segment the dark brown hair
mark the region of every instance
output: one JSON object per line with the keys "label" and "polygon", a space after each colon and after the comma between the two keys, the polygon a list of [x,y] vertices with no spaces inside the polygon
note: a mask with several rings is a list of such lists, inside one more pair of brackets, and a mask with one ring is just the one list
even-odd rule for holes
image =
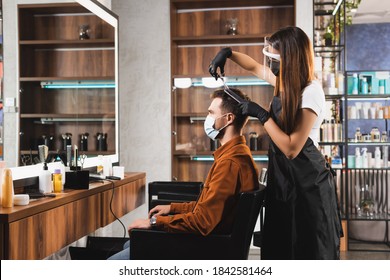
{"label": "dark brown hair", "polygon": [[[215,98],[220,98],[222,99],[221,108],[222,114],[231,113],[235,115],[235,119],[233,123],[234,126],[237,131],[241,130],[246,122],[248,117],[246,115],[242,115],[242,112],[238,105],[237,101],[232,98],[226,93],[225,93],[223,89],[218,90],[214,91],[211,97],[214,99]],[[248,101],[251,99],[244,94],[239,90],[240,89],[230,87],[230,91],[231,90],[242,98]]]}
{"label": "dark brown hair", "polygon": [[303,90],[314,78],[314,59],[312,46],[310,40],[304,32],[299,27],[285,27],[276,32],[268,39],[273,48],[279,51],[281,59],[280,64],[280,74],[276,78],[275,95],[280,97],[282,105],[282,110],[280,115],[281,129],[289,135],[295,130],[299,116],[299,109],[301,108],[302,94]]}

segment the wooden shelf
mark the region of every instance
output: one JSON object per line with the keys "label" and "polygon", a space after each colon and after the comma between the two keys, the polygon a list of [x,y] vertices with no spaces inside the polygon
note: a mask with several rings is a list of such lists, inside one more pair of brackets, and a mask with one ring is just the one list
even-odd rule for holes
{"label": "wooden shelf", "polygon": [[173,37],[171,40],[179,45],[187,45],[191,46],[203,44],[218,44],[222,45],[230,43],[238,44],[238,43],[242,44],[249,43],[253,44],[254,43],[258,43],[260,44],[264,42],[264,37],[271,35],[269,34],[256,34],[252,35],[217,35],[203,36]]}
{"label": "wooden shelf", "polygon": [[[84,154],[88,156],[89,155],[108,155],[113,154],[116,152],[114,151],[104,151],[90,150],[88,151],[79,151],[79,154]],[[24,155],[38,155],[38,151],[34,150],[30,151],[31,150],[21,150],[20,153]],[[59,152],[56,150],[52,150],[48,152],[50,153],[48,154],[54,154]]]}
{"label": "wooden shelf", "polygon": [[19,43],[21,47],[48,48],[83,48],[104,47],[110,47],[114,48],[115,43],[113,39],[89,39],[87,40],[21,40]]}
{"label": "wooden shelf", "polygon": [[66,118],[73,119],[81,119],[85,118],[98,119],[110,119],[115,118],[115,114],[46,114],[39,113],[35,114],[20,114],[20,118],[24,118],[26,119],[30,118],[37,119],[49,119],[53,118],[53,119],[57,118],[61,118],[68,119]]}
{"label": "wooden shelf", "polygon": [[85,76],[66,77],[60,76],[62,77],[50,77],[44,76],[46,77],[21,77],[19,78],[20,82],[32,82],[51,81],[114,81],[116,77],[111,76],[103,77],[99,77],[93,76],[89,77]]}
{"label": "wooden shelf", "polygon": [[238,7],[259,6],[270,6],[293,5],[294,1],[288,0],[244,0],[240,1],[228,0],[174,0],[170,2],[178,9],[197,9],[220,8],[222,7],[227,8]]}

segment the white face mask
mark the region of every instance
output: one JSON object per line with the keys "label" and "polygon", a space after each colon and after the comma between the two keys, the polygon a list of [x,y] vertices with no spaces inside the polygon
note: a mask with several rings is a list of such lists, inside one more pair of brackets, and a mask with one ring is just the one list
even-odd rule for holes
{"label": "white face mask", "polygon": [[[214,127],[216,119],[210,116],[207,116],[205,121],[204,124],[204,130],[206,134],[210,139],[215,140],[216,138],[223,129],[229,125],[230,124],[227,124],[221,128],[219,129],[215,129]],[[221,116],[222,117],[226,115]]]}

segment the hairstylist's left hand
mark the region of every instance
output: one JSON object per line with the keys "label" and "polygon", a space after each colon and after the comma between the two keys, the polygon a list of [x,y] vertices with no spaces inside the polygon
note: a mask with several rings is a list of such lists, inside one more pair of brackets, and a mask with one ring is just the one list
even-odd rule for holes
{"label": "hairstylist's left hand", "polygon": [[245,101],[241,103],[240,102],[239,106],[242,111],[242,114],[258,118],[263,125],[268,120],[270,116],[269,112],[256,103],[255,103],[251,101]]}

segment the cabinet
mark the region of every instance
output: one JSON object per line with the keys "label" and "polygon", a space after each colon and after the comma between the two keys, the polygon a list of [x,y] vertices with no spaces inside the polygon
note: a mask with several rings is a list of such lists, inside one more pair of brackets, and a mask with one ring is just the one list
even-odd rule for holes
{"label": "cabinet", "polygon": [[[118,144],[117,87],[116,82],[117,54],[116,50],[117,28],[109,21],[104,20],[101,12],[98,16],[79,3],[50,4],[34,4],[18,5],[19,40],[20,124],[20,164],[33,164],[38,161],[37,150],[38,145],[44,144],[49,147],[50,153],[55,154],[64,152],[67,145],[77,145],[82,153],[91,156],[99,154],[108,155],[118,153]],[[104,9],[104,13],[115,20],[116,16],[109,11]],[[103,9],[100,4],[99,9]]]}
{"label": "cabinet", "polygon": [[[208,67],[210,62],[222,47],[230,46],[233,50],[245,53],[259,61],[263,61],[263,56],[261,50],[264,44],[264,37],[270,35],[282,27],[294,24],[294,0],[280,0],[276,1],[264,0],[231,1],[189,0],[171,0],[171,27],[172,81],[173,89],[171,94],[172,106],[172,178],[176,180],[204,181],[213,161],[212,152],[216,145],[204,134],[203,125],[211,99],[209,97],[218,85],[214,85],[213,81],[208,72]],[[268,108],[273,95],[273,87],[254,77],[249,76],[247,72],[228,60],[225,66],[225,72],[228,85],[239,88],[254,101]],[[263,128],[256,119],[250,119],[244,131],[248,145],[252,142],[252,152],[260,170],[266,166],[267,157],[268,139]]]}

